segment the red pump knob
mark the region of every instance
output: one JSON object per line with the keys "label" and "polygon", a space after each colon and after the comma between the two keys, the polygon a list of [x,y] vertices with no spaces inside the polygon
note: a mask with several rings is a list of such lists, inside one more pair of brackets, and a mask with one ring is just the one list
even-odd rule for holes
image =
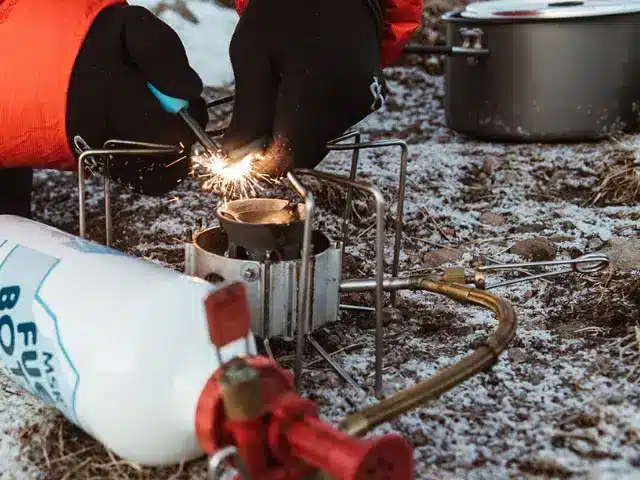
{"label": "red pump knob", "polygon": [[413,476],[413,456],[410,444],[400,435],[387,435],[370,440],[365,440],[351,437],[316,419],[308,418],[303,422],[293,425],[287,434],[293,455],[322,470],[335,478],[346,480],[411,480]]}
{"label": "red pump knob", "polygon": [[274,456],[283,464],[288,464],[297,459],[319,469],[333,477],[343,480],[411,480],[413,476],[413,451],[407,440],[398,435],[387,435],[369,440],[353,437],[318,419],[315,413],[317,408],[313,402],[301,398],[291,392],[282,397],[276,410],[272,412],[272,421],[269,427],[269,445]]}

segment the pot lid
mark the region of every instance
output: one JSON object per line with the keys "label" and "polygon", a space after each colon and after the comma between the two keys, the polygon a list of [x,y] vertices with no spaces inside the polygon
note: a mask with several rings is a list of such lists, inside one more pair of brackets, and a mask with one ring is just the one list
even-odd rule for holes
{"label": "pot lid", "polygon": [[470,4],[459,14],[463,17],[477,19],[557,19],[601,16],[640,12],[640,1],[619,2],[614,0],[552,0],[547,2],[539,0],[493,0],[495,1],[479,2]]}

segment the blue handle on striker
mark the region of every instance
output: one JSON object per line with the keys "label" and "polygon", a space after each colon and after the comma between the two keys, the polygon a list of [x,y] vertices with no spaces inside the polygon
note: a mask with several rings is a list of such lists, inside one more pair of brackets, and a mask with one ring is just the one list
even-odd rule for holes
{"label": "blue handle on striker", "polygon": [[189,102],[186,100],[168,96],[159,91],[155,86],[148,82],[147,83],[148,87],[154,95],[159,101],[163,109],[169,113],[173,114],[177,114],[181,110],[189,106]]}

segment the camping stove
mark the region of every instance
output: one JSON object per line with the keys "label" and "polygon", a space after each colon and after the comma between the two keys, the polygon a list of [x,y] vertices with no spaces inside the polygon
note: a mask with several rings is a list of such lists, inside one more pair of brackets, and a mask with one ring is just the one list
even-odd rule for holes
{"label": "camping stove", "polygon": [[[384,230],[385,200],[380,190],[373,186],[356,180],[360,150],[398,148],[399,179],[392,268],[391,274],[394,279],[398,275],[408,157],[408,147],[403,140],[388,140],[362,142],[360,133],[354,130],[328,143],[327,149],[333,151],[352,151],[349,178],[312,170],[300,169],[289,172],[287,177],[291,186],[304,201],[298,204],[278,199],[252,199],[225,203],[216,210],[219,227],[203,228],[206,222],[198,221],[195,229],[187,231],[185,271],[214,283],[240,281],[246,285],[252,314],[255,335],[261,336],[270,357],[269,338],[280,337],[296,340],[294,376],[296,386],[300,386],[304,346],[307,341],[347,383],[362,393],[362,389],[309,334],[315,329],[337,319],[340,308],[375,312],[375,394],[379,397],[382,391],[384,268]],[[375,308],[339,304],[339,294],[363,287],[358,283],[345,287],[341,272],[349,231],[354,189],[371,196],[376,203],[375,276],[364,288],[375,292]],[[86,204],[85,171],[99,165],[105,177],[104,195],[106,246],[112,243],[112,222],[110,184],[108,176],[110,162],[115,155],[176,155],[183,147],[122,140],[110,140],[100,149],[93,149],[77,136],[76,147],[78,151],[78,180],[80,237],[86,237]],[[304,175],[347,188],[347,200],[342,222],[342,240],[335,241],[313,227],[315,208],[313,195],[299,179]],[[208,103],[209,108],[233,101],[232,96]],[[390,305],[396,305],[396,288],[390,291]],[[225,129],[208,132],[212,136],[224,134]]]}
{"label": "camping stove", "polygon": [[[299,308],[298,299],[301,293],[302,252],[304,231],[305,205],[277,199],[248,199],[223,203],[216,211],[220,226],[187,233],[185,272],[215,283],[242,282],[246,285],[250,306],[253,334],[266,339],[276,337],[293,338]],[[341,264],[341,243],[333,241],[317,229],[312,232],[308,275],[311,282],[310,292],[312,300],[310,308],[310,320],[303,327],[305,334],[337,318],[339,301],[339,287]]]}
{"label": "camping stove", "polygon": [[[350,133],[330,143],[328,147],[334,150],[354,150],[350,179],[312,170],[298,169],[288,173],[289,185],[303,198],[301,204],[279,199],[258,199],[238,200],[221,204],[215,213],[220,226],[206,228],[202,219],[194,230],[187,230],[185,272],[215,283],[239,281],[245,284],[249,298],[254,333],[263,339],[267,353],[272,357],[269,340],[275,337],[296,341],[294,377],[296,385],[300,384],[304,343],[308,342],[333,368],[337,373],[357,391],[362,392],[362,388],[342,369],[310,334],[314,330],[337,319],[339,309],[362,308],[339,304],[340,293],[343,292],[341,273],[345,247],[347,243],[353,190],[359,190],[373,197],[376,204],[375,279],[372,289],[376,294],[376,307],[363,308],[376,313],[376,351],[375,390],[379,396],[382,388],[383,325],[384,233],[385,200],[381,192],[373,186],[356,180],[359,149],[395,146],[401,146],[400,191],[393,270],[397,274],[402,223],[402,215],[407,153],[405,142],[392,141],[369,143],[360,143],[359,133]],[[344,213],[341,241],[334,241],[314,227],[315,205],[313,194],[300,181],[301,176],[309,176],[347,188],[347,207]],[[340,143],[351,138],[357,139],[355,144]]]}

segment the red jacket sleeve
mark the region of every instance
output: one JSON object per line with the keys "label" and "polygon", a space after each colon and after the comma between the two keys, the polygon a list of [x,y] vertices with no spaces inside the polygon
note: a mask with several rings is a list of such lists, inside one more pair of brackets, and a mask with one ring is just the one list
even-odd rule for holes
{"label": "red jacket sleeve", "polygon": [[403,48],[420,25],[422,16],[423,6],[423,0],[381,0],[381,6],[383,13],[383,37],[381,43],[381,58],[382,66],[386,67],[395,61],[401,53]]}
{"label": "red jacket sleeve", "polygon": [[0,1],[0,90],[2,97],[0,108],[0,168],[11,167],[29,167],[40,169],[77,170],[77,161],[67,138],[66,122],[67,92],[76,57],[80,50],[85,37],[98,13],[108,6],[124,3],[124,0],[22,0],[5,2]]}
{"label": "red jacket sleeve", "polygon": [[[401,53],[404,46],[419,26],[421,21],[423,6],[423,0],[381,0],[381,8],[383,12],[383,37],[381,41],[381,61],[383,68],[394,62]],[[236,0],[236,8],[239,14],[241,14],[249,0]]]}

